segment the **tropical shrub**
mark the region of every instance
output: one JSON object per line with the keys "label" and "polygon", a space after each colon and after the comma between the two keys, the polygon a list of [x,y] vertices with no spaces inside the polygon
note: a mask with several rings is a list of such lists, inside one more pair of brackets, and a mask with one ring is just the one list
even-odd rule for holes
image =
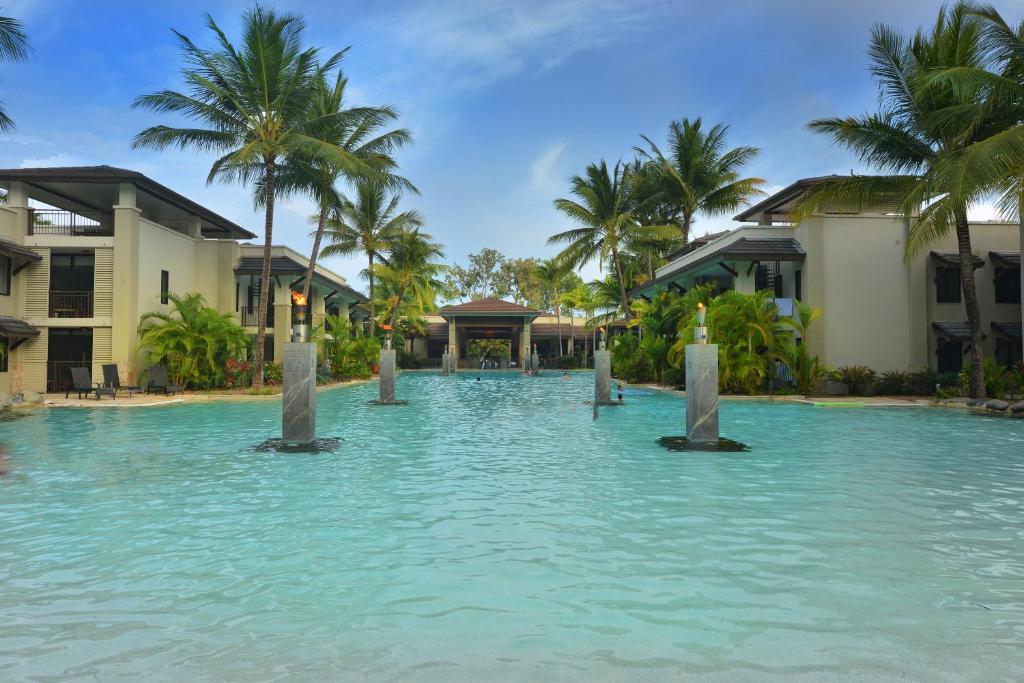
{"label": "tropical shrub", "polygon": [[685,370],[673,367],[668,367],[662,371],[660,379],[660,384],[671,387],[680,388],[685,386]]}
{"label": "tropical shrub", "polygon": [[[983,367],[985,383],[986,395],[994,398],[1012,397],[1023,389],[1021,385],[1022,372],[1020,368],[1009,367],[999,364],[994,357],[990,356],[983,359]],[[958,380],[961,389],[966,392],[970,386],[971,376],[971,370],[969,362],[964,367],[959,374]]]}
{"label": "tropical shrub", "polygon": [[579,365],[579,359],[574,355],[561,355],[557,361],[557,367],[560,369],[576,369]]}
{"label": "tropical shrub", "polygon": [[185,387],[213,388],[224,385],[226,364],[229,359],[245,358],[251,343],[244,329],[235,322],[231,314],[221,313],[207,305],[202,295],[198,293],[182,295],[168,294],[172,309],[170,313],[150,312],[141,316],[138,331],[140,342],[150,363],[166,365],[172,381]]}
{"label": "tropical shrub", "polygon": [[871,395],[873,390],[876,378],[875,371],[865,366],[843,366],[834,371],[833,378],[846,384],[851,395],[864,396]]}
{"label": "tropical shrub", "polygon": [[612,373],[616,377],[632,383],[640,383],[654,381],[656,377],[648,358],[639,352],[639,340],[633,334],[622,334],[612,338],[609,346],[612,359]]}
{"label": "tropical shrub", "polygon": [[875,384],[874,393],[881,395],[907,395],[912,393],[912,377],[910,372],[906,371],[889,371],[882,374],[877,380]]}
{"label": "tropical shrub", "polygon": [[268,362],[264,364],[264,385],[271,386],[283,384],[283,364],[276,362]]}
{"label": "tropical shrub", "polygon": [[403,349],[398,349],[396,356],[398,367],[405,369],[418,369],[422,367],[422,359],[416,355]]}
{"label": "tropical shrub", "polygon": [[225,363],[224,372],[224,383],[227,388],[237,388],[250,386],[252,377],[252,369],[248,361],[233,358],[229,358]]}
{"label": "tropical shrub", "polygon": [[819,357],[811,355],[804,344],[798,344],[792,340],[781,344],[776,356],[789,368],[795,382],[796,391],[805,395],[811,395],[819,393],[822,383],[831,373]]}

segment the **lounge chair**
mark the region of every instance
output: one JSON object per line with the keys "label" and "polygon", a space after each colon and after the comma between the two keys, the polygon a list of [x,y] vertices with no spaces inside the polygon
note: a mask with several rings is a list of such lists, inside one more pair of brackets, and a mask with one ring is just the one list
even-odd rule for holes
{"label": "lounge chair", "polygon": [[124,385],[120,384],[118,366],[115,364],[103,364],[102,369],[104,380],[104,387],[113,389],[115,398],[118,391],[126,391],[130,399],[134,393],[141,393],[145,390],[142,386],[134,385]]}
{"label": "lounge chair", "polygon": [[169,380],[166,367],[162,366],[151,366],[149,369],[149,375],[150,379],[145,392],[162,393],[166,395],[171,395],[182,392],[183,388],[179,385],[173,384]]}
{"label": "lounge chair", "polygon": [[76,368],[71,368],[72,382],[66,393],[66,399],[72,391],[77,391],[79,400],[93,393],[98,401],[103,395],[108,395],[114,398],[114,390],[110,388],[104,387],[99,383],[93,383],[89,369],[85,367],[80,367]]}

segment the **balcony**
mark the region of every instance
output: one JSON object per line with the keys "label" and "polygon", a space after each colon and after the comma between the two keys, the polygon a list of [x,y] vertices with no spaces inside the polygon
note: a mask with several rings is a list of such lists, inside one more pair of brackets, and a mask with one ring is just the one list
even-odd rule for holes
{"label": "balcony", "polygon": [[[258,327],[258,307],[241,307],[239,310],[240,324],[244,327]],[[269,304],[267,312],[266,323],[266,328],[273,328],[275,319],[273,304]]]}
{"label": "balcony", "polygon": [[93,291],[50,291],[49,296],[49,318],[93,318]]}
{"label": "balcony", "polygon": [[29,222],[28,231],[29,235],[46,235],[69,236],[104,237],[112,237],[114,233],[111,216],[107,216],[104,224],[104,215],[100,213],[73,213],[68,211],[44,209],[31,209],[29,215]]}

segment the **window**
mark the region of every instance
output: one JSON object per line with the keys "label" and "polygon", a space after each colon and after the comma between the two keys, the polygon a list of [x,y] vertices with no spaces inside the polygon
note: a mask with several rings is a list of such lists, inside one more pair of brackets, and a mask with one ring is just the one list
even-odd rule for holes
{"label": "window", "polygon": [[802,301],[802,270],[796,270],[794,274],[794,278],[795,293],[794,295],[796,300]]}
{"label": "window", "polygon": [[166,304],[169,302],[169,272],[161,269],[160,296],[160,304]]}
{"label": "window", "polygon": [[8,372],[8,358],[11,350],[10,347],[10,340],[6,337],[0,337],[0,372]]}
{"label": "window", "polygon": [[235,299],[235,312],[239,311],[239,299],[240,287],[240,283],[236,282]]}
{"label": "window", "polygon": [[780,266],[778,261],[768,261],[770,262],[758,263],[755,272],[755,291],[767,290],[773,290],[776,296],[781,297],[781,283]]}
{"label": "window", "polygon": [[937,356],[937,369],[939,373],[958,372],[962,369],[964,351],[962,342],[943,340],[939,340],[936,354]]}
{"label": "window", "polygon": [[12,263],[10,258],[5,256],[0,256],[0,295],[10,295],[11,289],[11,285]]}
{"label": "window", "polygon": [[936,291],[936,303],[961,303],[961,296],[960,273],[959,268],[942,267],[937,267],[935,279]]}
{"label": "window", "polygon": [[1017,304],[1021,303],[1021,272],[1020,268],[996,268],[994,280],[995,298],[995,303],[1000,304]]}
{"label": "window", "polygon": [[781,298],[784,296],[783,291],[783,276],[780,274],[778,274],[775,279],[774,284],[774,294],[776,298]]}
{"label": "window", "polygon": [[995,355],[996,361],[1001,365],[1007,367],[1012,367],[1020,363],[1022,359],[1022,344],[1020,340],[1015,340],[998,337],[996,339]]}

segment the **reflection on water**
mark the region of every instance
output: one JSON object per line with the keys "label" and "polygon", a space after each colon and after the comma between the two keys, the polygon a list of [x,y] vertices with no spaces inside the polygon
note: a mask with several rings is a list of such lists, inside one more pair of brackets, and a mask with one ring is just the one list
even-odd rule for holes
{"label": "reflection on water", "polygon": [[173,406],[142,410],[52,410],[0,425],[13,470],[0,484],[0,678],[114,678],[500,680],[674,680],[687,675],[715,680],[908,678],[918,680],[1024,678],[1024,421],[982,420],[946,411],[920,409],[835,411],[795,405],[723,402],[722,432],[752,449],[741,453],[672,453],[658,446],[658,437],[683,433],[683,400],[642,392],[591,420],[591,375],[448,377],[405,373],[397,390],[410,404],[383,410],[365,404],[378,393],[375,383],[320,394],[318,433],[345,439],[336,453],[292,454],[253,451],[252,446],[280,434],[279,404],[264,402]]}

